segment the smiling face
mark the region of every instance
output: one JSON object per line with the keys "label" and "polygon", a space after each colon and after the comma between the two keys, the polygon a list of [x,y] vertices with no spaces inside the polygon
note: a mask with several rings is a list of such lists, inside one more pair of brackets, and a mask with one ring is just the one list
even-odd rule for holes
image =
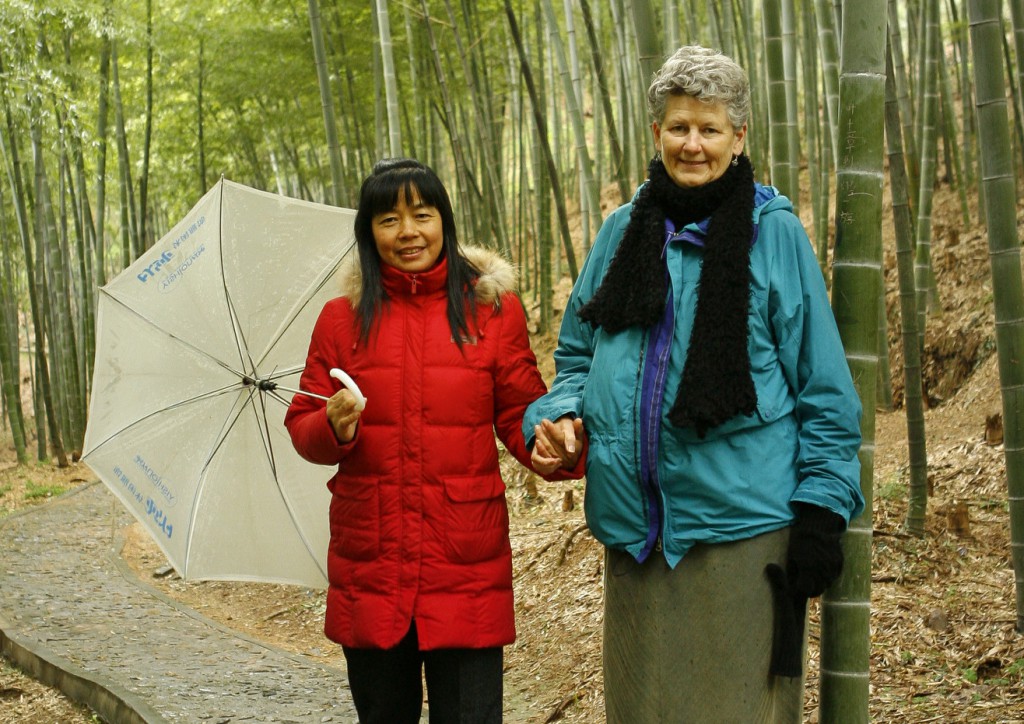
{"label": "smiling face", "polygon": [[410,189],[412,199],[408,198],[405,191],[400,191],[394,208],[372,216],[371,228],[378,253],[382,262],[405,272],[415,273],[425,271],[433,266],[440,255],[443,244],[443,228],[441,215],[436,207],[425,204],[420,198],[418,190],[413,185]]}
{"label": "smiling face", "polygon": [[667,101],[663,120],[652,124],[656,151],[660,152],[665,169],[674,182],[681,187],[697,187],[719,178],[728,168],[734,156],[739,155],[744,148],[746,125],[739,129],[734,129],[728,117],[726,106],[721,103],[707,104],[690,95],[671,95]]}

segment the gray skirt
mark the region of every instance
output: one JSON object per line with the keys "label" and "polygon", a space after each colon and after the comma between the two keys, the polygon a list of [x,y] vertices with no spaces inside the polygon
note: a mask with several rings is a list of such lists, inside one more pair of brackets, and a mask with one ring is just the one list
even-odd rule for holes
{"label": "gray skirt", "polygon": [[694,546],[672,571],[657,551],[641,565],[626,553],[606,549],[603,664],[607,721],[611,724],[783,724],[802,721],[804,679],[769,675],[773,630],[773,598],[764,568],[771,561],[784,566],[789,528],[732,543]]}

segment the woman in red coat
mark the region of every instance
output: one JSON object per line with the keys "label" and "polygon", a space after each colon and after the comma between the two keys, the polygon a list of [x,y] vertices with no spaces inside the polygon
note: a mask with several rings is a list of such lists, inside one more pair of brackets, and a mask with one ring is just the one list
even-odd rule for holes
{"label": "woman in red coat", "polygon": [[[494,434],[520,462],[548,476],[577,478],[582,467],[558,472],[561,462],[552,458],[532,463],[520,429],[525,408],[547,390],[530,347],[522,305],[514,292],[515,274],[510,264],[487,250],[458,247],[451,201],[434,171],[410,158],[380,161],[363,184],[354,228],[360,258],[344,274],[342,295],[326,304],[314,328],[301,387],[330,399],[296,395],[284,420],[298,453],[312,462],[339,466],[328,486],[331,492],[326,635],[343,646],[353,698],[362,724],[419,722],[422,700],[421,671],[425,673],[431,722],[501,722],[502,647],[515,639],[508,515]],[[365,403],[329,375],[332,368],[344,369],[365,396]]]}

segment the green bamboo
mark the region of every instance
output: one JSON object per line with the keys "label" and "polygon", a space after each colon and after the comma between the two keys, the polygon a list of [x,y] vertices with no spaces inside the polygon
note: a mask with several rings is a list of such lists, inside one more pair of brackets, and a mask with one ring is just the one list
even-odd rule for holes
{"label": "green bamboo", "polygon": [[1014,109],[1015,116],[1020,119],[1024,119],[1024,0],[1009,0],[1011,15],[1016,63],[1017,88],[1019,92],[1014,95],[1015,102]]}
{"label": "green bamboo", "polygon": [[962,141],[964,176],[965,185],[969,188],[975,187],[976,147],[977,136],[972,84],[970,80],[970,71],[968,40],[966,18],[961,19],[957,9],[957,2],[950,0],[949,6],[951,17],[952,38],[957,54],[957,80],[960,99]]}
{"label": "green bamboo", "polygon": [[665,35],[665,50],[668,55],[681,45],[679,29],[679,9],[676,0],[663,0],[662,6],[663,24]]}
{"label": "green bamboo", "polygon": [[921,91],[920,122],[916,132],[920,138],[921,168],[918,191],[915,250],[915,276],[918,299],[917,303],[919,343],[923,350],[927,312],[933,308],[934,290],[934,276],[931,263],[932,217],[937,149],[936,117],[938,109],[937,81],[938,77],[937,58],[939,50],[938,41],[937,0],[923,0],[922,11],[926,19],[922,25],[924,32],[919,87]]}
{"label": "green bamboo", "polygon": [[155,240],[148,230],[150,161],[151,157],[153,117],[153,56],[154,52],[153,35],[152,0],[145,0],[146,22],[145,110],[145,126],[143,136],[143,151],[142,165],[139,178],[139,195],[138,212],[139,246],[140,252],[150,247]]}
{"label": "green bamboo", "polygon": [[[614,115],[601,46],[597,34],[593,16],[591,12],[589,0],[579,0],[591,52],[591,58],[602,112],[608,138],[613,177],[618,186],[621,199],[629,198],[630,191],[627,179],[625,159],[619,139],[619,133]],[[604,145],[599,141],[596,145],[600,148]]]}
{"label": "green bamboo", "polygon": [[1021,278],[1020,240],[1016,220],[1017,201],[1002,61],[1000,57],[1002,32],[999,0],[968,0],[968,7],[981,155],[981,183],[985,188],[988,241],[993,287],[996,339],[1004,423],[1004,448],[1009,504],[1011,550],[1016,589],[1016,630],[1024,633],[1024,291]]}
{"label": "green bamboo", "polygon": [[916,328],[917,322],[914,271],[913,222],[909,204],[908,185],[903,149],[899,102],[894,78],[891,48],[887,58],[885,117],[888,163],[895,235],[904,364],[904,404],[908,436],[909,478],[906,530],[914,536],[924,536],[928,497],[925,423],[922,393],[921,360]]}
{"label": "green bamboo", "polygon": [[798,195],[798,188],[793,185],[792,158],[789,147],[790,140],[782,31],[782,0],[766,0],[763,4],[763,28],[767,68],[768,96],[771,160],[771,183],[792,200]]}
{"label": "green bamboo", "polygon": [[[1008,90],[1010,97],[1016,99],[1020,98],[1013,70],[1013,61],[1011,55],[1010,45],[1005,32],[1001,34],[1004,55],[1007,71],[1007,78]],[[1013,129],[1017,148],[1020,158],[1024,158],[1024,123],[1018,110],[1021,106],[1019,101],[1015,100],[1013,106]],[[1024,161],[1018,167],[1024,169]]]}
{"label": "green bamboo", "polygon": [[821,613],[820,722],[868,722],[870,629],[871,546],[872,528],[876,379],[878,359],[877,316],[882,264],[881,232],[886,13],[885,0],[865,0],[859,3],[843,3],[839,135],[844,139],[837,165],[835,262],[833,272],[832,303],[850,367],[862,404],[861,488],[867,504],[864,513],[851,522],[843,541],[846,562],[840,579],[823,595]]}
{"label": "green bamboo", "polygon": [[319,5],[318,0],[308,0],[308,8],[314,57],[319,85],[323,118],[326,135],[328,155],[331,169],[332,185],[330,204],[341,205],[341,194],[345,185],[344,180],[339,142],[335,117],[333,97],[330,86],[330,76],[327,65]]}
{"label": "green bamboo", "polygon": [[892,390],[891,369],[888,351],[888,321],[884,272],[880,270],[881,277],[879,282],[880,292],[877,307],[878,335],[878,352],[876,395],[876,405],[879,410],[890,411],[894,409]]}
{"label": "green bamboo", "polygon": [[442,101],[443,115],[454,159],[454,163],[457,180],[457,194],[463,214],[467,213],[472,207],[470,192],[469,168],[466,160],[463,142],[457,121],[446,75],[442,65],[440,53],[433,30],[432,22],[426,0],[421,0],[425,28],[433,59],[433,66]]}
{"label": "green bamboo", "polygon": [[[580,205],[581,237],[585,240],[584,249],[589,251],[589,241],[592,237],[591,227],[596,222],[599,227],[601,221],[600,206],[600,177],[588,148],[588,135],[583,118],[584,97],[576,36],[576,23],[571,0],[563,0],[563,13],[565,25],[564,35],[566,42],[563,48],[557,24],[553,7],[550,11],[549,25],[556,40],[552,47],[562,47],[562,55],[568,50],[568,64],[563,58],[560,67],[565,93],[572,96],[569,113],[577,150],[577,183]],[[585,153],[588,161],[585,165],[579,155],[581,151]],[[552,6],[551,0],[547,0],[547,5]]]}
{"label": "green bamboo", "polygon": [[[799,109],[796,71],[797,61],[796,22],[794,0],[781,0],[781,30],[784,80],[786,104],[786,129],[788,134],[787,149],[789,157],[789,187],[791,191],[790,198],[795,212],[799,215],[800,161]],[[727,0],[723,6],[731,8],[731,0]],[[731,11],[727,17],[731,20]]]}
{"label": "green bamboo", "polygon": [[821,217],[823,209],[821,201],[822,193],[820,167],[823,161],[822,154],[821,114],[819,106],[817,54],[817,43],[814,31],[813,4],[806,2],[802,5],[803,15],[801,28],[804,51],[801,55],[801,63],[805,101],[803,105],[804,117],[804,131],[807,141],[808,184],[809,188],[812,214],[812,236],[822,273],[827,276],[828,253],[827,234],[827,211],[824,224]]}
{"label": "green bamboo", "polygon": [[[910,100],[909,86],[903,51],[902,36],[900,29],[897,0],[888,0],[888,10],[889,32],[893,58],[893,70],[904,141],[904,156],[906,160],[909,187],[908,193],[918,188],[920,173],[920,159],[918,138],[915,132],[913,105]],[[910,202],[916,202],[916,193],[910,197]]]}
{"label": "green bamboo", "polygon": [[750,82],[751,102],[751,111],[745,148],[755,168],[762,172],[769,167],[769,152],[770,138],[768,118],[768,106],[764,78],[763,62],[758,55],[759,44],[755,40],[759,34],[755,31],[754,8],[753,0],[740,0],[743,4],[743,11],[739,14],[743,31],[742,35],[747,39],[743,46],[743,55]]}
{"label": "green bamboo", "polygon": [[831,155],[833,159],[839,159],[838,138],[839,90],[839,47],[835,27],[833,11],[826,0],[815,0],[816,11],[815,16],[818,28],[819,46],[825,90],[826,114],[831,143]]}
{"label": "green bamboo", "polygon": [[664,61],[665,56],[658,35],[654,12],[651,0],[632,0],[632,18],[635,32],[633,36],[638,50],[638,59],[643,81],[641,92],[645,91],[655,73]]}
{"label": "green bamboo", "polygon": [[197,95],[196,99],[197,113],[198,176],[199,180],[198,196],[200,197],[208,191],[207,168],[205,154],[205,135],[203,88],[206,70],[205,61],[205,39],[200,35],[197,47]]}
{"label": "green bamboo", "polygon": [[409,132],[404,136],[408,150],[408,155],[414,158],[423,159],[423,153],[426,145],[424,136],[426,128],[422,87],[418,73],[419,59],[422,55],[413,30],[411,9],[406,5],[403,18],[407,56],[407,69],[409,76],[408,93],[410,97],[409,102],[403,105],[404,110],[411,108],[407,126]]}
{"label": "green bamboo", "polygon": [[[566,111],[570,120],[576,152],[577,167],[580,173],[582,184],[581,207],[589,217],[590,225],[596,230],[601,224],[600,202],[597,187],[594,181],[592,163],[588,149],[587,136],[582,114],[573,85],[563,47],[557,34],[557,20],[551,0],[544,0],[544,7],[550,29],[555,31],[551,45],[558,67],[563,85],[563,97]],[[583,238],[589,238],[586,233]]]}
{"label": "green bamboo", "polygon": [[95,201],[95,240],[94,284],[97,289],[106,283],[105,255],[106,243],[105,215],[106,209],[105,195],[106,191],[106,163],[108,140],[108,101],[111,41],[107,29],[111,12],[112,0],[105,1],[104,19],[100,31],[99,85],[97,103],[95,181],[96,192]]}
{"label": "green bamboo", "polygon": [[720,21],[720,47],[725,54],[731,57],[735,57],[737,45],[737,40],[735,30],[734,14],[731,0],[724,0],[721,3],[721,11],[719,15]]}
{"label": "green bamboo", "polygon": [[122,266],[126,267],[138,256],[139,248],[137,236],[134,196],[131,177],[131,164],[128,149],[125,118],[119,76],[118,43],[114,42],[112,46],[111,62],[116,135],[119,164],[119,177],[121,189],[122,239]]}
{"label": "green bamboo", "polygon": [[401,125],[398,106],[399,102],[390,29],[390,23],[387,0],[375,0],[376,24],[379,37],[379,44],[385,93],[389,156],[398,157],[402,155]]}
{"label": "green bamboo", "polygon": [[482,120],[490,117],[486,101],[486,89],[480,87],[481,79],[474,73],[469,61],[470,55],[463,44],[454,12],[449,1],[445,0],[453,38],[456,44],[457,56],[461,59],[464,76],[473,107],[480,122],[475,125],[480,138],[479,150],[483,172],[484,190],[487,212],[485,222],[489,225],[490,233],[487,238],[496,240],[498,248],[507,256],[511,256],[511,244],[508,233],[508,224],[506,218],[505,199],[501,177],[500,144],[495,137],[492,124]]}
{"label": "green bamboo", "polygon": [[547,127],[541,100],[538,96],[529,62],[523,45],[518,22],[512,9],[510,0],[503,0],[511,34],[519,56],[520,70],[530,96],[537,131],[540,141],[541,150],[546,163],[551,190],[558,212],[559,227],[561,231],[563,246],[571,279],[574,283],[579,274],[568,226],[568,218],[557,170],[547,137]]}
{"label": "green bamboo", "polygon": [[[27,430],[20,392],[21,373],[18,326],[18,298],[16,283],[18,276],[15,272],[11,234],[0,233],[0,260],[3,272],[0,282],[0,389],[18,464],[26,464],[29,459],[27,447]],[[0,230],[6,230],[8,226],[5,211],[4,194],[0,184]],[[0,152],[5,168],[10,169],[10,163],[3,138],[0,132]]]}
{"label": "green bamboo", "polygon": [[[30,114],[30,133],[33,152],[35,206],[33,224],[35,247],[35,286],[40,301],[38,306],[39,316],[37,330],[40,334],[36,337],[34,354],[43,414],[37,413],[37,434],[42,433],[43,440],[48,439],[49,445],[61,466],[67,466],[67,457],[60,433],[61,421],[58,415],[59,406],[55,403],[54,394],[59,394],[59,386],[55,389],[46,356],[48,346],[51,353],[56,351],[51,325],[53,315],[51,290],[48,283],[46,262],[47,238],[51,231],[49,227],[48,192],[44,190],[46,182],[46,171],[43,159],[41,115],[37,99],[32,99]],[[47,443],[40,441],[40,460],[48,459]]]}
{"label": "green bamboo", "polygon": [[947,139],[953,167],[953,181],[957,190],[961,211],[962,222],[965,229],[970,225],[966,178],[959,144],[957,140],[959,134],[954,109],[951,82],[945,60],[943,57],[938,64],[939,68],[939,86],[941,90],[940,96],[943,110],[944,134]]}

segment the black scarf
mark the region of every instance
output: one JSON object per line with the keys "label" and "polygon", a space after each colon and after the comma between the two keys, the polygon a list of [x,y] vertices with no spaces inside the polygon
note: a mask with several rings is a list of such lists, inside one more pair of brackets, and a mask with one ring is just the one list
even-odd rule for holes
{"label": "black scarf", "polygon": [[748,345],[748,317],[751,279],[749,262],[753,231],[754,180],[752,167],[746,156],[739,156],[722,176],[699,187],[681,188],[669,177],[660,158],[653,159],[648,168],[648,180],[638,192],[624,236],[594,297],[579,310],[579,318],[612,333],[634,326],[649,327],[662,320],[668,290],[663,252],[666,216],[679,228],[709,218],[693,325],[683,375],[668,419],[677,427],[694,427],[701,438],[710,429],[741,413],[749,416],[756,410],[756,393],[751,375]]}

